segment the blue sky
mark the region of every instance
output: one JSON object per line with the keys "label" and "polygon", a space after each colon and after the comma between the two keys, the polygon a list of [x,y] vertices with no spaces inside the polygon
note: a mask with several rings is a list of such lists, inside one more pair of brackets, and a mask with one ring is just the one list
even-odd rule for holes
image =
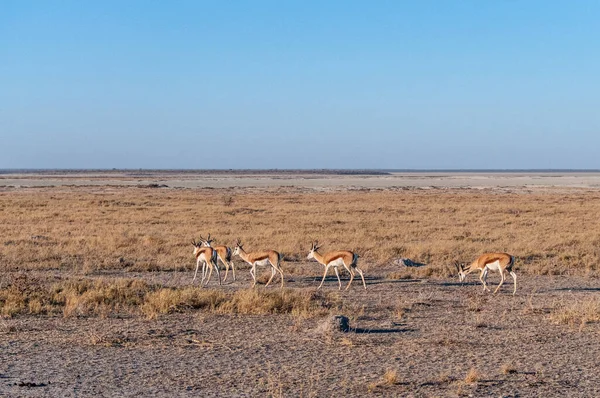
{"label": "blue sky", "polygon": [[137,1],[5,1],[0,2],[0,168],[410,168],[421,169],[600,168],[600,39],[600,2],[514,1]]}

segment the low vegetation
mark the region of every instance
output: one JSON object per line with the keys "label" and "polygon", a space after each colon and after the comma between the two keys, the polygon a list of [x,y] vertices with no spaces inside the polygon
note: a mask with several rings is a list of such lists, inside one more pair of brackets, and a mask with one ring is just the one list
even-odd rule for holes
{"label": "low vegetation", "polygon": [[[105,269],[124,269],[132,271],[183,270],[192,268],[190,239],[211,232],[219,244],[232,244],[240,237],[249,250],[275,249],[284,254],[284,270],[294,268],[290,263],[305,259],[312,239],[318,239],[324,244],[323,251],[343,248],[357,251],[361,256],[362,266],[367,269],[405,257],[427,265],[409,271],[418,276],[447,276],[454,273],[453,260],[469,261],[485,251],[506,251],[516,255],[518,272],[532,274],[566,274],[595,275],[600,268],[600,238],[597,234],[600,222],[589,214],[600,213],[600,193],[596,191],[560,191],[528,193],[452,190],[346,191],[331,193],[308,193],[293,190],[247,191],[240,195],[229,189],[179,190],[162,190],[138,188],[98,189],[69,187],[13,190],[0,192],[0,268],[5,270],[40,269],[68,269],[84,274]],[[403,272],[392,277],[407,278]]]}
{"label": "low vegetation", "polygon": [[0,316],[14,316],[20,314],[37,314],[60,315],[65,317],[82,316],[107,316],[128,314],[133,315],[143,315],[149,318],[154,318],[160,315],[192,309],[223,314],[265,314],[286,313],[301,317],[324,314],[338,303],[333,292],[330,298],[326,293],[303,289],[266,290],[262,289],[243,289],[232,292],[225,292],[213,289],[203,289],[196,287],[166,288],[134,279],[68,279],[49,284],[21,273],[0,290]]}
{"label": "low vegetation", "polygon": [[476,383],[477,382],[481,380],[482,376],[480,372],[476,369],[474,368],[470,368],[465,377],[465,383],[470,384]]}
{"label": "low vegetation", "polygon": [[549,316],[552,321],[558,324],[563,324],[582,329],[586,324],[594,322],[600,322],[600,297],[593,297],[589,298],[572,300],[566,300],[556,303]]}

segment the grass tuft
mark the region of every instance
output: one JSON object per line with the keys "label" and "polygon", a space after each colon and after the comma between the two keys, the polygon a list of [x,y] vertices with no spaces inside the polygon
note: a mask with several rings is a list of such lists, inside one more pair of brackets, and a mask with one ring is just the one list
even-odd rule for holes
{"label": "grass tuft", "polygon": [[480,379],[481,381],[482,376],[480,372],[474,368],[471,368],[467,373],[466,377],[465,378],[465,383],[470,384],[477,383]]}
{"label": "grass tuft", "polygon": [[389,369],[384,373],[383,378],[384,384],[389,386],[397,384],[399,381],[398,375],[396,370],[392,369]]}

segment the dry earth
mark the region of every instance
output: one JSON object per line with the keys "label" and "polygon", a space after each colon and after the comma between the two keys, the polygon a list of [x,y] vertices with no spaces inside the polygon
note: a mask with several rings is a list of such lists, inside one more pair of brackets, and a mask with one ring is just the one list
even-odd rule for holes
{"label": "dry earth", "polygon": [[[386,280],[383,269],[369,276],[367,292],[357,285],[340,294],[344,309],[336,311],[351,318],[349,333],[333,332],[322,327],[325,317],[297,317],[288,314],[250,315],[218,315],[192,311],[165,315],[151,321],[138,316],[70,317],[21,316],[0,321],[0,394],[7,396],[299,396],[355,396],[368,394],[389,396],[598,396],[600,389],[597,360],[600,354],[598,323],[564,325],[553,322],[552,315],[558,305],[575,300],[585,301],[598,296],[597,281],[578,277],[548,276],[521,279],[518,294],[512,297],[508,285],[497,295],[483,294],[475,281],[461,287],[455,280],[438,279]],[[191,274],[182,272],[133,274],[133,277],[164,281],[165,285],[189,284]],[[319,278],[289,277],[286,287],[315,289]],[[239,271],[239,281],[221,288],[225,290],[249,286],[248,269]],[[480,375],[472,382],[465,381],[470,369],[475,369]],[[336,281],[329,277],[324,288],[336,291]],[[396,372],[396,377],[386,381],[385,372]]]}
{"label": "dry earth", "polygon": [[[577,264],[577,245],[585,245],[588,272],[577,272],[574,265],[565,270],[555,263],[558,275],[539,265],[536,270],[518,269],[519,289],[514,297],[510,278],[498,295],[484,294],[474,274],[463,287],[438,264],[436,273],[427,273],[428,265],[414,270],[392,263],[364,258],[368,288],[365,292],[357,280],[349,290],[338,293],[336,277],[329,275],[323,289],[333,304],[322,310],[306,313],[229,314],[184,307],[148,318],[135,310],[75,316],[23,310],[0,318],[0,396],[14,397],[161,396],[288,396],[292,397],[353,396],[496,396],[511,397],[536,396],[600,396],[600,377],[596,367],[600,353],[600,288],[594,272],[597,268],[591,237],[568,235],[575,243],[569,246],[548,245],[556,251],[569,249],[569,256],[560,259]],[[85,267],[59,261],[36,265],[37,257],[25,256],[19,266],[14,247],[31,247],[5,235],[14,229],[4,226],[0,254],[0,293],[24,275],[42,287],[72,279],[115,281],[133,279],[168,288],[182,289],[191,285],[191,265],[186,269],[176,266],[128,267]],[[523,217],[537,213],[536,203],[542,203],[545,217],[557,217],[554,223],[569,231],[584,220],[580,214],[568,222],[559,217],[569,213],[556,198],[572,194],[578,209],[598,201],[596,190],[581,191],[544,187],[545,197],[525,186],[519,195],[534,195]],[[50,191],[26,191],[21,197],[18,188],[5,188],[1,220],[14,226],[21,222],[28,238],[36,222],[49,231],[60,223],[75,223],[73,219],[33,217],[24,212],[9,217],[10,207],[23,201],[35,207],[34,195],[55,195]],[[296,257],[282,265],[286,274],[286,290],[313,292],[318,285],[323,267]],[[248,271],[238,260],[238,281],[219,286],[213,281],[208,289],[230,293],[247,289],[251,281]],[[351,331],[344,333],[326,328],[329,317],[338,314],[349,316]],[[550,226],[542,222],[531,224],[527,233],[549,234]],[[495,208],[488,199],[496,197],[479,194],[471,201]],[[468,192],[426,200],[462,200]],[[472,241],[474,251],[495,241]],[[585,232],[594,235],[598,224],[593,220]],[[459,209],[436,217],[461,217]],[[279,291],[276,286],[257,286],[258,291]],[[93,219],[84,220],[90,231],[99,226]],[[489,275],[493,286],[498,282],[497,274]],[[155,183],[155,179],[143,179],[137,183]],[[89,256],[88,246],[77,249]],[[64,241],[57,247],[72,250]],[[431,246],[438,236],[430,232]],[[240,203],[244,190],[236,192]],[[466,245],[467,237],[457,243]],[[96,241],[93,248],[103,249]]]}

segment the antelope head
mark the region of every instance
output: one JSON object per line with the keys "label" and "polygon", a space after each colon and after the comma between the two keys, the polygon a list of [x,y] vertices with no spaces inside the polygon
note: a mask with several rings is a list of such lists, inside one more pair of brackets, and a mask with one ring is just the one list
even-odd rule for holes
{"label": "antelope head", "polygon": [[194,257],[202,248],[202,238],[200,238],[200,241],[195,241],[195,239],[192,239],[192,244],[194,247],[194,252],[193,250]]}
{"label": "antelope head", "polygon": [[318,241],[316,241],[311,244],[311,248],[309,253],[307,257],[307,259],[311,259],[314,258],[314,254],[321,246],[318,245]]}
{"label": "antelope head", "polygon": [[459,280],[461,283],[465,280],[466,276],[465,268],[464,264],[460,263],[457,261],[456,260],[454,264],[457,270],[459,278]]}
{"label": "antelope head", "polygon": [[240,250],[243,250],[243,246],[240,239],[238,237],[235,248],[233,252],[233,255],[238,255],[240,254]]}
{"label": "antelope head", "polygon": [[212,240],[209,232],[207,239],[203,239],[201,235],[200,238],[200,242],[206,247],[211,247],[211,243],[215,241],[214,240],[213,238]]}

